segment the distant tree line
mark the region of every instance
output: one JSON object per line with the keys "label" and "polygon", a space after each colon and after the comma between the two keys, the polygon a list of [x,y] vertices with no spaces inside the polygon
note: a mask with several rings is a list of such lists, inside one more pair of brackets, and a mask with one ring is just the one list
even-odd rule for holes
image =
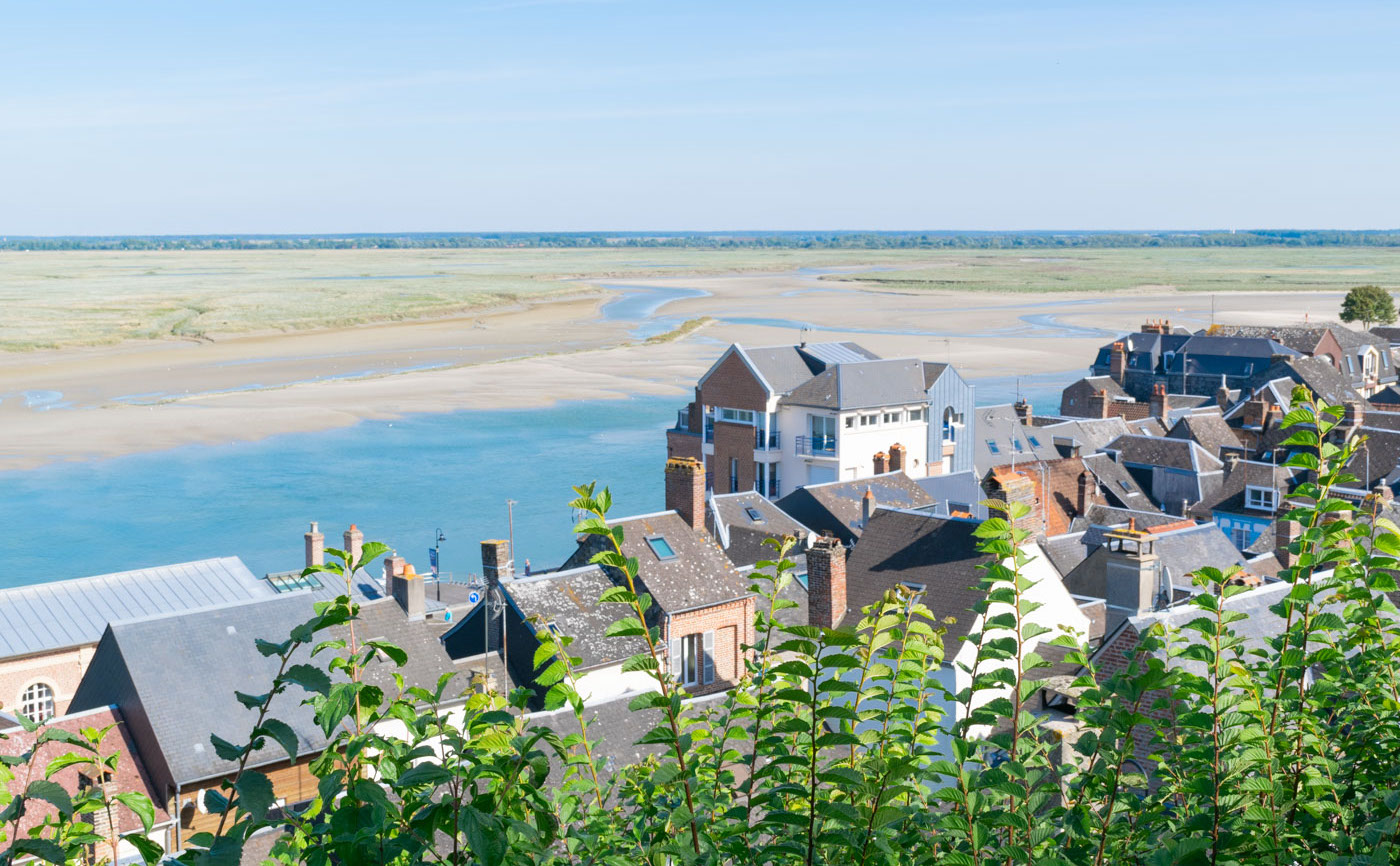
{"label": "distant tree line", "polygon": [[1077,232],[902,232],[835,231],[823,232],[599,232],[555,233],[517,232],[305,235],[251,235],[0,237],[0,250],[194,250],[285,249],[598,248],[793,249],[1041,249],[1178,247],[1185,248],[1274,246],[1297,247],[1351,246],[1400,247],[1400,230],[1356,231],[1318,230],[1255,230],[1247,231]]}

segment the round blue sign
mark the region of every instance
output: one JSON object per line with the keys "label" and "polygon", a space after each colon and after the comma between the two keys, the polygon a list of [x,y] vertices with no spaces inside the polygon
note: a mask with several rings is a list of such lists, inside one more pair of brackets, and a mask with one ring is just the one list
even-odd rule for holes
{"label": "round blue sign", "polygon": [[480,600],[480,595],[477,591],[472,591],[468,596],[469,603],[473,604],[477,604]]}

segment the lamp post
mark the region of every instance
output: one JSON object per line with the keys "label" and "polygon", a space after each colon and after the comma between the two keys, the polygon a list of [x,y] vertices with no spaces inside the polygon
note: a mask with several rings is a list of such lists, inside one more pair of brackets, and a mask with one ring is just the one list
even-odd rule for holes
{"label": "lamp post", "polygon": [[441,575],[440,571],[441,567],[440,550],[441,543],[446,540],[440,527],[435,530],[436,538],[432,558],[432,568],[434,579],[436,586],[437,600],[441,602]]}

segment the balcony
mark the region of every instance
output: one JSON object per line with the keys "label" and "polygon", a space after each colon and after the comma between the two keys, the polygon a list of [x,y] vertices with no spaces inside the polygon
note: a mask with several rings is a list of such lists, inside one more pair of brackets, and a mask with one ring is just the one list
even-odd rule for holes
{"label": "balcony", "polygon": [[781,438],[779,431],[768,431],[766,435],[764,431],[759,428],[755,428],[755,450],[777,450],[781,448]]}
{"label": "balcony", "polygon": [[797,436],[795,440],[795,450],[798,455],[820,457],[836,457],[836,437],[832,435],[822,435],[820,436]]}

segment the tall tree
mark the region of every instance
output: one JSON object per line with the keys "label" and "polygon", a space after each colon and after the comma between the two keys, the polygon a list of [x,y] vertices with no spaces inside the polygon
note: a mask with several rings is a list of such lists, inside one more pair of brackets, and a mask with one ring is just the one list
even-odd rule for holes
{"label": "tall tree", "polygon": [[1390,293],[1377,285],[1362,285],[1349,290],[1343,302],[1340,315],[1343,322],[1349,323],[1360,321],[1367,330],[1373,324],[1390,324],[1396,321],[1397,315],[1395,304]]}

